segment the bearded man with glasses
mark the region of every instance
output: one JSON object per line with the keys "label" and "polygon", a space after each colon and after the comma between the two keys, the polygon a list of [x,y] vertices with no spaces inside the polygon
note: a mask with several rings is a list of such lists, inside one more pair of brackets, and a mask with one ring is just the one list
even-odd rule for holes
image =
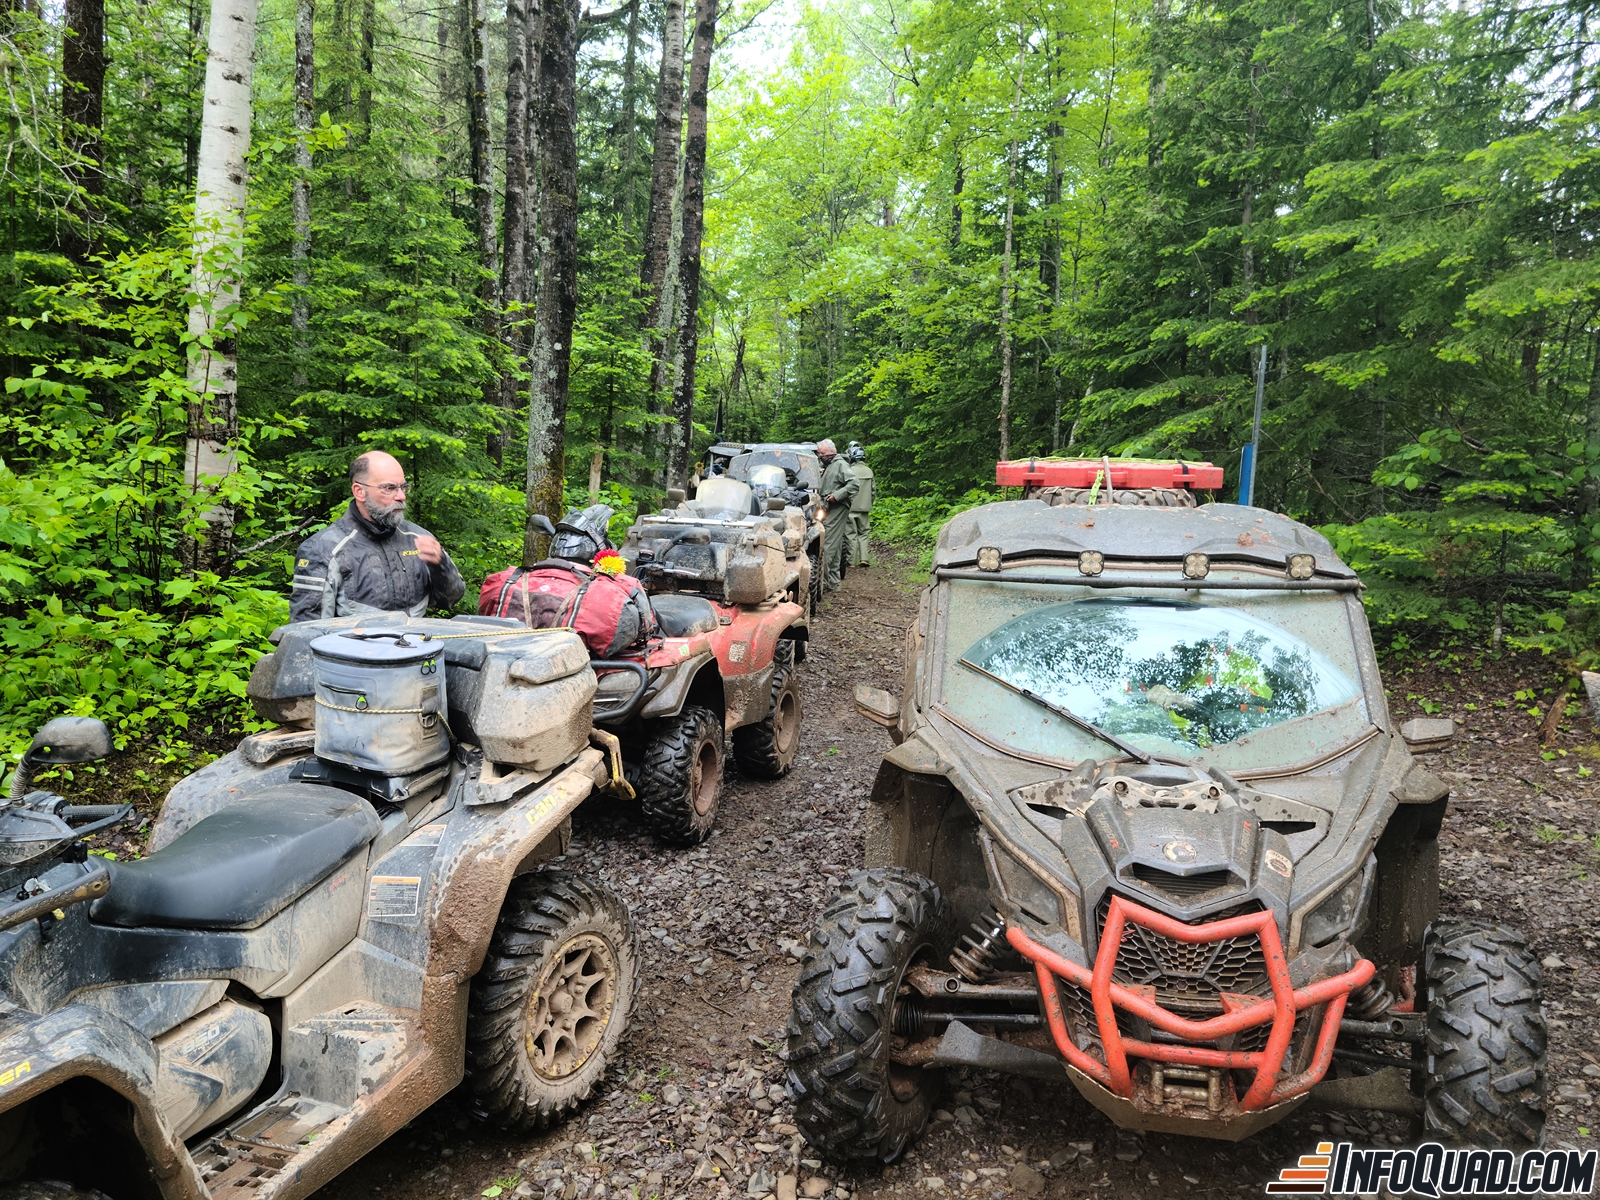
{"label": "bearded man with glasses", "polygon": [[392,455],[379,451],[369,451],[355,459],[350,468],[351,501],[344,516],[303,543],[296,558],[291,594],[291,622],[396,610],[420,617],[431,607],[451,609],[466,591],[463,578],[437,539],[422,527],[404,520],[407,487],[403,467]]}

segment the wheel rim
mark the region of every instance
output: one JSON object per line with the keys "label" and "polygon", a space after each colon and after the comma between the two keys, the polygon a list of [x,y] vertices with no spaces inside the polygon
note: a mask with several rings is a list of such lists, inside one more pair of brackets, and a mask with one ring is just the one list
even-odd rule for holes
{"label": "wheel rim", "polygon": [[774,735],[775,747],[780,757],[786,757],[793,752],[798,738],[799,718],[799,702],[792,688],[786,688],[779,698],[774,717]]}
{"label": "wheel rim", "polygon": [[712,811],[716,803],[718,788],[718,757],[715,745],[709,740],[702,744],[697,754],[690,781],[690,797],[695,813],[702,818]]}
{"label": "wheel rim", "polygon": [[608,942],[597,934],[587,933],[568,940],[549,960],[529,999],[526,1014],[525,1050],[531,1069],[542,1078],[559,1081],[577,1071],[594,1056],[608,1028],[615,998],[617,970],[615,954]]}

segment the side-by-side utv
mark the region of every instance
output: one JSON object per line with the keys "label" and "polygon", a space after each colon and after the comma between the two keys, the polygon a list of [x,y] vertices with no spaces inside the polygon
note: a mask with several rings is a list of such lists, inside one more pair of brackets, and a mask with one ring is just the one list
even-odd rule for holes
{"label": "side-by-side utv", "polygon": [[1207,464],[1136,464],[1142,472],[1107,480],[1101,463],[1002,463],[997,482],[1029,489],[1029,497],[964,511],[944,526],[906,649],[903,695],[858,687],[857,708],[892,733],[865,816],[867,870],[843,884],[813,934],[793,996],[787,1059],[799,1126],[814,1147],[835,1159],[895,1160],[921,1132],[947,1067],[968,1066],[1067,1081],[1121,1127],[1236,1140],[1279,1121],[1306,1101],[1409,1114],[1428,1137],[1492,1147],[1534,1147],[1542,1138],[1547,1059],[1539,967],[1522,935],[1490,920],[1440,921],[1438,841],[1449,789],[1414,756],[1450,738],[1450,721],[1392,721],[1354,574],[1316,531],[1263,509],[1194,501],[1188,485],[1219,486],[1221,473]]}

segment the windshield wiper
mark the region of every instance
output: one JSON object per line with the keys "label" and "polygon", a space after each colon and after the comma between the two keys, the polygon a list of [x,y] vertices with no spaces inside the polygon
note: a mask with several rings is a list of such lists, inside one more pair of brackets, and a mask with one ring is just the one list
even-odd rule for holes
{"label": "windshield wiper", "polygon": [[983,668],[964,657],[958,660],[961,664],[1012,691],[1034,702],[1088,733],[1110,744],[1144,764],[1149,764],[1154,761],[1151,755],[1097,725],[1082,718],[1069,710],[1050,701],[1032,691]]}

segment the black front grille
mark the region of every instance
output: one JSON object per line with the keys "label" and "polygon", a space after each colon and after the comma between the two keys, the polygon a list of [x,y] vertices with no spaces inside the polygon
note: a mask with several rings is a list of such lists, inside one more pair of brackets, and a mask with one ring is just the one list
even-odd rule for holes
{"label": "black front grille", "polygon": [[[1221,1012],[1220,992],[1266,996],[1271,990],[1260,941],[1254,933],[1217,942],[1183,943],[1130,922],[1126,922],[1113,976],[1122,985],[1154,986],[1158,1003],[1183,1007],[1199,1005]],[[1260,903],[1253,901],[1190,923],[1198,925],[1260,910]],[[1108,892],[1097,908],[1097,932],[1103,933],[1112,894]]]}
{"label": "black front grille", "polygon": [[1236,885],[1238,881],[1230,871],[1223,869],[1190,875],[1178,875],[1159,868],[1136,862],[1131,869],[1132,876],[1140,882],[1169,896],[1179,899],[1186,899],[1223,888]]}

